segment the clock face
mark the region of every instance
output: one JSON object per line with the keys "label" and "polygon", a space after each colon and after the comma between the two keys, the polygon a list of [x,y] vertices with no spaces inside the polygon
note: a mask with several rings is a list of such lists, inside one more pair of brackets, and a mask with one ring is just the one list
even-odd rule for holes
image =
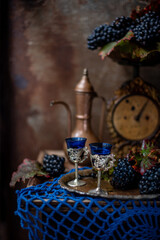
{"label": "clock face", "polygon": [[159,112],[159,108],[157,104],[150,98],[146,96],[142,95],[129,95],[124,97],[115,105],[115,106],[113,110],[112,117],[112,121],[115,131],[122,137],[127,140],[138,141],[144,139],[151,138],[156,133],[159,128],[160,121],[159,120],[160,116]]}

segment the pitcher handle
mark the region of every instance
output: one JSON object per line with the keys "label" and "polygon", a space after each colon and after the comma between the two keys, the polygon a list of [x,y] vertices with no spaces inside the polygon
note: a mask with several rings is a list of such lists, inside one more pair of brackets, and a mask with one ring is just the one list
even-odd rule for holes
{"label": "pitcher handle", "polygon": [[52,100],[50,103],[50,105],[51,107],[56,104],[60,104],[64,106],[66,108],[68,116],[68,137],[72,136],[71,135],[72,123],[72,117],[71,110],[69,106],[66,102],[57,100]]}
{"label": "pitcher handle", "polygon": [[99,136],[100,141],[102,141],[103,137],[104,121],[105,114],[106,108],[106,101],[104,97],[100,96],[97,95],[95,98],[100,98],[102,101],[101,115],[100,118],[99,131],[98,136],[99,134],[98,138]]}

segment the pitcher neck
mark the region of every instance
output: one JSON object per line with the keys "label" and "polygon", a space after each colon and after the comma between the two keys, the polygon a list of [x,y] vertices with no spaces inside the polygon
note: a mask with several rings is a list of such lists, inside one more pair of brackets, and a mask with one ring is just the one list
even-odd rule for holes
{"label": "pitcher neck", "polygon": [[76,119],[85,120],[87,120],[91,118],[92,101],[94,96],[91,94],[77,93],[76,96]]}
{"label": "pitcher neck", "polygon": [[90,117],[88,118],[84,116],[76,116],[75,127],[75,129],[79,130],[78,129],[86,131],[92,131],[91,124],[91,118]]}

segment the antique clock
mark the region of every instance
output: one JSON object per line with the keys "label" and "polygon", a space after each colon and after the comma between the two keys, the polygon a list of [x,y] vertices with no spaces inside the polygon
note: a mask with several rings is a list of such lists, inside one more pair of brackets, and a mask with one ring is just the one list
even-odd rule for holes
{"label": "antique clock", "polygon": [[133,146],[138,144],[144,139],[156,141],[160,133],[160,103],[158,97],[159,97],[156,88],[145,82],[139,77],[138,77],[133,80],[126,82],[120,89],[115,92],[115,98],[110,101],[107,106],[108,110],[108,114],[107,119],[108,127],[113,140],[115,153],[121,155],[127,153],[129,149]]}

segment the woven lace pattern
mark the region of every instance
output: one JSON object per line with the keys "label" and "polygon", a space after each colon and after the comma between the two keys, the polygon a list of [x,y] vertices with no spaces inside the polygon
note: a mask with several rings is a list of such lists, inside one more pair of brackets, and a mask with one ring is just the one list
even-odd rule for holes
{"label": "woven lace pattern", "polygon": [[58,183],[59,177],[50,182],[46,182],[42,184],[17,191],[17,211],[14,213],[19,216],[21,221],[21,227],[28,230],[29,240],[38,240],[40,239],[45,240],[49,239],[60,240],[64,239],[67,240],[86,240],[90,239],[95,240],[113,240],[117,239],[128,240],[156,240],[160,239],[160,199],[144,200],[128,200],[110,199],[99,197],[92,197],[69,192],[66,190],[61,188]]}

